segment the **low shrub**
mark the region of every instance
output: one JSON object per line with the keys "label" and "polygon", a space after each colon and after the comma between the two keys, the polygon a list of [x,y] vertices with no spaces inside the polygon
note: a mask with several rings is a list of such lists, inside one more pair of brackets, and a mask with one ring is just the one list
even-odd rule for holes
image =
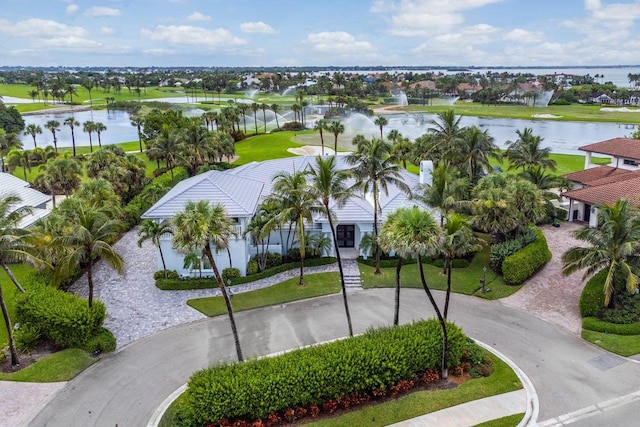
{"label": "low shrub", "polygon": [[604,294],[603,290],[607,274],[607,270],[602,270],[596,274],[588,281],[584,287],[579,300],[579,307],[580,315],[584,318],[597,316],[600,311],[604,306]]}
{"label": "low shrub", "polygon": [[564,209],[565,208],[556,207],[555,209],[556,217],[557,219],[565,221],[566,220],[568,220],[568,210]]}
{"label": "low shrub", "polygon": [[504,260],[517,252],[527,245],[534,242],[538,238],[537,228],[532,226],[523,229],[518,237],[504,242],[491,245],[490,250],[490,266],[492,270],[499,274],[503,274],[502,268]]}
{"label": "low shrub", "polygon": [[302,131],[306,129],[306,128],[301,122],[295,121],[290,121],[292,122],[287,122],[282,125],[281,128],[282,131]]}
{"label": "low shrub", "polygon": [[251,276],[257,274],[259,271],[259,266],[257,261],[253,260],[250,260],[247,266],[247,270],[246,272],[247,276]]}
{"label": "low shrub", "polygon": [[[459,259],[454,259],[452,262],[452,268],[465,268],[469,267],[470,263],[467,259],[461,258]],[[435,267],[442,268],[444,267],[444,259],[438,258],[439,259],[435,259],[432,263]]]}
{"label": "low shrub", "polygon": [[582,323],[583,329],[591,331],[607,333],[611,334],[629,336],[640,335],[640,322],[637,322],[629,324],[620,324],[612,323],[593,317],[584,317]]}
{"label": "low shrub", "polygon": [[232,281],[241,277],[241,273],[239,269],[235,268],[224,268],[221,274],[223,281],[226,285],[230,281]]}
{"label": "low shrub", "polygon": [[538,236],[534,242],[527,245],[517,252],[504,259],[502,266],[503,278],[507,284],[514,285],[520,284],[537,272],[543,266],[550,261],[552,255],[548,247],[546,239],[542,231],[536,228]]}
{"label": "low shrub", "polygon": [[99,332],[106,316],[106,309],[103,303],[99,301],[93,301],[93,307],[89,308],[86,300],[51,287],[42,285],[36,285],[31,287],[27,293],[19,294],[16,299],[16,315],[20,323],[27,324],[39,329],[42,335],[58,346],[66,348],[81,348]]}
{"label": "low shrub", "polygon": [[85,344],[82,348],[86,351],[91,354],[100,352],[105,353],[114,351],[116,348],[116,339],[112,332],[105,328],[101,328],[99,332]]}
{"label": "low shrub", "polygon": [[[187,387],[186,400],[193,425],[204,425],[224,419],[243,418],[265,418],[277,411],[299,407],[310,407],[331,404],[337,408],[340,404],[335,400],[343,396],[365,393],[392,393],[397,385],[418,375],[440,367],[442,344],[440,326],[434,319],[407,325],[371,330],[360,336],[326,344],[297,350],[274,357],[248,361],[241,364],[222,364],[197,372],[191,376]],[[466,343],[466,337],[456,325],[449,324],[449,368],[460,365]]]}
{"label": "low shrub", "polygon": [[179,279],[179,275],[176,270],[159,270],[155,272],[153,276],[154,280],[163,279]]}
{"label": "low shrub", "polygon": [[[380,264],[380,268],[395,268],[398,262],[398,258],[389,258],[387,259],[381,259]],[[365,260],[361,255],[358,259],[358,262],[367,265],[371,267],[375,267],[375,262],[376,264],[375,257],[370,256]],[[411,258],[409,258],[402,261],[403,266],[411,264],[415,264],[417,261]],[[422,263],[431,263],[431,258],[424,258]]]}
{"label": "low shrub", "polygon": [[17,328],[15,329],[14,336],[16,347],[19,352],[23,353],[27,353],[31,351],[38,343],[41,336],[41,333],[39,328],[28,323],[26,324],[22,324]]}

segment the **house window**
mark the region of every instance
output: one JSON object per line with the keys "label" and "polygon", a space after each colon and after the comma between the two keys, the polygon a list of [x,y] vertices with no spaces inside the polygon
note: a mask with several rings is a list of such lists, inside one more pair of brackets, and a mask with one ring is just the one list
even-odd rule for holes
{"label": "house window", "polygon": [[203,257],[202,260],[202,269],[205,270],[212,270],[212,266],[210,263],[208,258],[207,257]]}
{"label": "house window", "polygon": [[634,166],[638,166],[638,165],[637,161],[630,159],[623,159],[623,164],[626,165]]}

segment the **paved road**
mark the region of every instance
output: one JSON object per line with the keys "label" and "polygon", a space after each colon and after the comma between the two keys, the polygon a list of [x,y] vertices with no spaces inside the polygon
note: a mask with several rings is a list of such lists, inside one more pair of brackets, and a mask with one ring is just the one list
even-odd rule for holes
{"label": "paved road", "polygon": [[[180,326],[140,340],[107,357],[75,378],[38,416],[31,426],[144,426],[155,409],[168,395],[185,382],[193,371],[221,360],[233,360],[234,348],[226,316]],[[640,388],[640,365],[622,358],[614,357],[568,333],[523,311],[507,307],[500,303],[459,295],[452,295],[451,317],[468,334],[494,347],[508,356],[528,374],[537,390],[540,400],[540,422],[634,392]],[[238,313],[237,322],[245,355],[262,355],[343,336],[346,332],[341,296],[335,295],[280,306]],[[360,291],[349,295],[355,332],[362,332],[371,326],[387,325],[392,319],[393,289]],[[421,290],[403,290],[402,321],[433,316],[427,298]],[[638,425],[635,419],[626,425]]]}

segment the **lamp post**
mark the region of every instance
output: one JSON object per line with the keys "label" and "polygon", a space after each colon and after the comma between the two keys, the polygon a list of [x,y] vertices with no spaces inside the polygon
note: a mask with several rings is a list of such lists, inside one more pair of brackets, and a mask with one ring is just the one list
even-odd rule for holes
{"label": "lamp post", "polygon": [[490,291],[491,290],[485,287],[486,281],[486,276],[487,268],[485,265],[482,269],[483,273],[483,276],[480,280],[480,282],[482,286],[482,293],[485,293]]}
{"label": "lamp post", "polygon": [[229,299],[232,299],[234,295],[232,290],[231,287],[231,279],[227,279],[227,292],[229,296]]}

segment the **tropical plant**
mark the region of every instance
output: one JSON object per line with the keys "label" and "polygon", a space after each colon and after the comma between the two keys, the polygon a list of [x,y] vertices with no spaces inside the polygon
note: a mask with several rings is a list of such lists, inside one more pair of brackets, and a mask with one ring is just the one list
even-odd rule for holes
{"label": "tropical plant", "polygon": [[17,167],[23,167],[24,180],[27,181],[27,170],[31,173],[30,152],[26,150],[12,149],[7,155],[7,165],[10,171],[12,171]]}
{"label": "tropical plant", "polygon": [[330,133],[334,135],[334,152],[337,153],[338,141],[338,136],[343,133],[345,132],[345,125],[338,121],[332,121],[326,128]]}
{"label": "tropical plant", "polygon": [[169,221],[163,220],[159,222],[149,219],[145,219],[141,224],[138,232],[139,238],[137,242],[138,246],[142,248],[142,243],[149,240],[158,248],[164,272],[165,278],[167,278],[167,270],[164,256],[161,245],[161,239],[163,235],[173,235],[173,230]]}
{"label": "tropical plant", "polygon": [[52,134],[53,138],[53,142],[56,153],[57,153],[57,137],[56,132],[59,131],[60,122],[59,122],[55,120],[49,120],[45,125],[45,126]]}
{"label": "tropical plant", "polygon": [[321,155],[325,156],[325,147],[323,135],[323,131],[326,130],[327,126],[325,119],[320,119],[315,122],[314,130],[317,130],[319,133],[321,141]]}
{"label": "tropical plant", "polygon": [[132,116],[131,119],[131,125],[135,127],[136,127],[139,141],[139,149],[141,153],[143,152],[142,139],[142,127],[144,124],[144,120],[142,117],[136,116]]}
{"label": "tropical plant", "polygon": [[507,149],[505,155],[509,162],[509,170],[521,168],[524,170],[537,166],[554,170],[556,169],[556,161],[550,158],[551,148],[549,147],[542,148],[541,144],[544,139],[539,136],[534,135],[532,128],[524,128],[524,131],[515,131],[519,138],[513,142],[508,142]]}
{"label": "tropical plant", "polygon": [[453,110],[447,110],[437,114],[437,118],[430,120],[430,123],[433,127],[429,129],[429,133],[433,136],[434,141],[436,145],[446,152],[452,149],[458,142],[458,141],[462,136],[463,128],[460,126],[461,116],[456,117]]}
{"label": "tropical plant", "polygon": [[388,121],[385,116],[380,116],[380,115],[375,118],[374,123],[375,125],[379,127],[380,131],[380,139],[383,139],[383,132],[384,126],[388,125]]}
{"label": "tropical plant", "polygon": [[92,134],[95,130],[95,123],[92,121],[87,121],[83,123],[83,131],[89,134],[89,142],[90,150],[91,154],[93,152],[92,135]]}
{"label": "tropical plant", "polygon": [[64,120],[63,124],[70,127],[72,138],[73,155],[75,158],[77,154],[76,151],[75,137],[74,130],[75,127],[80,126],[80,123],[73,117],[68,117],[68,118]]}
{"label": "tropical plant", "polygon": [[98,141],[100,149],[102,147],[101,142],[101,133],[107,130],[107,128],[103,123],[99,122],[95,122],[94,125],[94,130],[96,133],[98,137]]}
{"label": "tropical plant", "polygon": [[[379,238],[380,248],[386,252],[390,252],[394,251],[396,247],[400,246],[402,242],[398,242],[394,233],[397,226],[396,222],[400,212],[396,210],[388,215],[382,225]],[[396,254],[398,258],[396,266],[395,279],[395,293],[394,316],[393,325],[399,325],[400,300],[401,280],[401,271],[403,263],[403,257],[397,254]],[[366,239],[371,242],[366,244],[368,245],[372,244],[372,239]],[[361,244],[365,241],[363,237]],[[372,235],[366,234],[369,238]]]}
{"label": "tropical plant", "polygon": [[40,125],[34,124],[28,124],[25,129],[24,134],[25,135],[31,135],[34,143],[34,148],[38,147],[37,146],[36,137],[37,134],[42,134],[42,129]]}
{"label": "tropical plant", "polygon": [[456,168],[443,163],[441,163],[431,171],[432,177],[431,184],[424,184],[423,191],[422,200],[428,205],[438,210],[440,215],[440,224],[443,225],[444,221],[444,216],[449,212],[461,206],[464,200],[468,197],[469,189],[469,181],[465,178],[461,177],[459,172]]}
{"label": "tropical plant", "polygon": [[490,159],[501,161],[501,157],[498,146],[494,143],[494,139],[489,135],[488,130],[482,131],[476,126],[472,126],[463,129],[460,134],[460,137],[454,145],[450,153],[445,154],[445,158],[449,158],[453,164],[466,174],[471,183],[475,183],[483,175],[491,171],[492,167]]}

